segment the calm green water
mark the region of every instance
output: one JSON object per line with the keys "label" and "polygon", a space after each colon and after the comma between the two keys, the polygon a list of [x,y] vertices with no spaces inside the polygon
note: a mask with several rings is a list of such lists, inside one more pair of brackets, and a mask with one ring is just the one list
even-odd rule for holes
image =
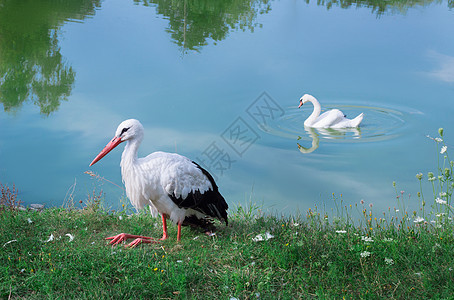
{"label": "calm green water", "polygon": [[[181,153],[205,165],[217,179],[220,189],[231,206],[252,200],[283,213],[307,210],[315,204],[333,207],[332,192],[349,204],[358,203],[361,199],[382,209],[396,205],[392,182],[397,181],[399,190],[414,194],[420,189],[414,174],[433,170],[436,165],[436,147],[425,135],[436,135],[438,127],[444,127],[449,147],[454,144],[454,3],[443,1],[360,1],[354,2],[276,1],[214,1],[210,0],[164,1],[24,1],[0,0],[0,129],[0,183],[17,186],[24,204],[39,203],[61,206],[70,191],[76,201],[83,200],[96,189],[97,194],[102,188],[108,205],[117,208],[123,191],[116,186],[96,180],[83,172],[90,170],[116,183],[121,184],[119,164],[122,147],[114,151],[90,169],[87,165],[112,137],[117,126],[124,119],[137,118],[145,125],[146,134],[140,156],[158,150]],[[315,95],[325,108],[339,108],[350,117],[364,111],[365,117],[360,130],[333,131],[305,130],[302,124],[313,108],[309,104],[298,110],[298,100],[305,92]]]}

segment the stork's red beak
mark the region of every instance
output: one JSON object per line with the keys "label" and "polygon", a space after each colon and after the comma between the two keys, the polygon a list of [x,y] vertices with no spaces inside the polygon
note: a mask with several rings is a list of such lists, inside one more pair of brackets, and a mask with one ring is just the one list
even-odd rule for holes
{"label": "stork's red beak", "polygon": [[94,159],[89,166],[91,166],[101,159],[106,155],[113,149],[121,143],[122,141],[120,137],[114,137]]}

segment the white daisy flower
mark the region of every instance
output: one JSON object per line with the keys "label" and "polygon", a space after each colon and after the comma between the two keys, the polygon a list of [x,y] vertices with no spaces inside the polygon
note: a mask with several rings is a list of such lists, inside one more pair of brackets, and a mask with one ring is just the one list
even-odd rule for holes
{"label": "white daisy flower", "polygon": [[435,199],[436,203],[441,204],[447,204],[447,201],[440,198],[437,198]]}
{"label": "white daisy flower", "polygon": [[414,220],[415,221],[413,222],[418,224],[423,222],[424,220],[424,218],[417,216],[416,216]]}
{"label": "white daisy flower", "polygon": [[365,242],[373,242],[374,241],[371,237],[367,237],[363,236],[360,238]]}
{"label": "white daisy flower", "polygon": [[255,242],[262,241],[264,241],[268,240],[275,237],[268,232],[265,232],[267,233],[257,235],[257,236],[253,238],[251,239]]}
{"label": "white daisy flower", "polygon": [[365,252],[361,252],[360,255],[361,257],[366,258],[364,257],[368,257],[372,254],[368,251],[363,251]]}

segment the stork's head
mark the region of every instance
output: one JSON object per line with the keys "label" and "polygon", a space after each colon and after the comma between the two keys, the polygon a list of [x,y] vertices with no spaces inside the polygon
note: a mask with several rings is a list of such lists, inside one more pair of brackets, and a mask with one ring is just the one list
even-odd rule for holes
{"label": "stork's head", "polygon": [[300,99],[300,103],[298,107],[299,108],[305,103],[309,101],[313,101],[311,100],[315,98],[314,97],[308,94],[304,94]]}
{"label": "stork's head", "polygon": [[144,130],[142,124],[138,120],[134,119],[129,119],[124,121],[119,125],[117,129],[114,137],[95,158],[90,165],[91,166],[101,159],[106,155],[113,149],[121,143],[130,140],[137,140],[141,141],[143,137]]}
{"label": "stork's head", "polygon": [[121,143],[122,142],[133,139],[142,139],[144,130],[142,125],[138,120],[134,119],[130,119],[123,121],[118,127],[115,134],[115,138],[121,139]]}

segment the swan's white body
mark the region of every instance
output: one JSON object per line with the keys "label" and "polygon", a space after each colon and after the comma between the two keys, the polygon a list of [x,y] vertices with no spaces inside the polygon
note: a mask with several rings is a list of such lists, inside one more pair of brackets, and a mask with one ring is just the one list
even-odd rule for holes
{"label": "swan's white body", "polygon": [[307,102],[311,102],[314,107],[312,114],[304,121],[304,126],[316,128],[349,128],[358,127],[362,120],[364,115],[362,113],[353,119],[348,119],[341,111],[337,109],[333,109],[328,111],[321,114],[321,106],[317,99],[309,94],[304,94],[300,99],[300,107]]}
{"label": "swan's white body", "polygon": [[[185,157],[178,154],[161,152],[155,152],[143,158],[137,158],[138,148],[143,138],[143,127],[141,123],[134,119],[123,121],[118,127],[114,137],[98,155],[89,166],[94,164],[122,142],[126,142],[120,165],[121,167],[122,178],[126,188],[126,193],[133,206],[138,210],[148,205],[153,216],[162,215],[163,225],[163,239],[167,238],[166,218],[178,224],[178,241],[180,237],[181,225],[193,225],[202,227],[211,225],[207,218],[212,217],[227,222],[227,205],[211,175],[199,165]],[[114,239],[111,243],[116,244],[130,237],[138,237],[137,241],[131,243],[130,246],[135,246],[141,242],[149,242],[149,237],[136,236],[121,234],[109,239]]]}

